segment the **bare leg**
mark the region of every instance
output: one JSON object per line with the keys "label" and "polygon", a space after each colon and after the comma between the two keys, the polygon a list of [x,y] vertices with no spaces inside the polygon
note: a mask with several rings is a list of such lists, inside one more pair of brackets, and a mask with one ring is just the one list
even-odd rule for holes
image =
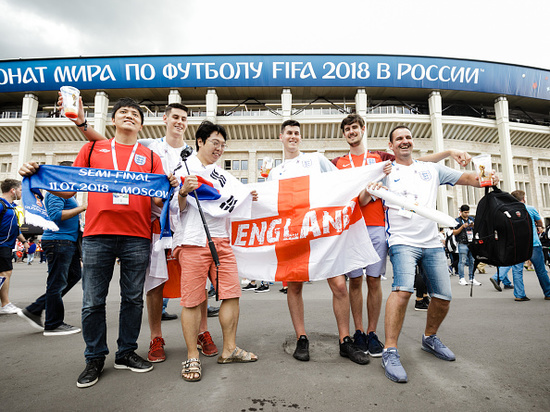
{"label": "bare leg", "polygon": [[230,356],[236,347],[236,334],[239,317],[239,298],[224,299],[220,305],[219,320],[221,326],[223,338],[223,346],[222,357],[226,358]]}
{"label": "bare leg", "polygon": [[450,301],[432,297],[430,304],[428,308],[426,324],[425,335],[429,336],[437,333],[439,327],[445,318],[449,310],[450,306]]}
{"label": "bare leg", "polygon": [[404,321],[407,305],[410,297],[412,293],[404,291],[392,291],[389,296],[387,301],[385,315],[385,348],[393,347],[397,348],[397,342]]}
{"label": "bare leg", "polygon": [[151,336],[151,340],[157,337],[162,337],[161,322],[162,316],[163,296],[163,292],[164,284],[162,284],[147,292],[146,296],[146,300],[148,315],[148,321],[150,329]]}
{"label": "bare leg", "polygon": [[367,285],[368,289],[367,294],[367,315],[368,319],[367,334],[371,332],[376,332],[381,311],[382,303],[382,298],[381,277],[376,277],[366,276]]}
{"label": "bare leg", "polygon": [[[187,347],[187,359],[199,358],[199,352],[197,348],[197,342],[200,319],[200,305],[190,308],[182,307],[181,321],[184,339]],[[190,373],[185,375],[188,379],[198,378],[198,374],[194,374]]]}
{"label": "bare leg", "polygon": [[10,303],[9,296],[9,291],[10,281],[12,273],[11,269],[10,271],[7,271],[0,273],[0,277],[1,276],[7,277],[6,278],[2,287],[0,290],[0,297],[1,305],[2,307]]}
{"label": "bare leg", "polygon": [[302,294],[303,282],[288,282],[287,301],[291,318],[296,335],[297,339],[302,335],[306,335],[305,327],[304,312],[304,307]]}
{"label": "bare leg", "polygon": [[201,317],[199,329],[199,334],[203,333],[208,330],[207,319],[208,296],[208,292],[206,289],[205,292],[206,300],[200,304]]}
{"label": "bare leg", "polygon": [[340,341],[341,343],[345,337],[349,335],[350,305],[350,301],[344,274],[328,279],[328,283],[333,294],[333,309],[337,324]]}
{"label": "bare leg", "polygon": [[359,330],[364,333],[363,324],[363,294],[362,292],[363,276],[355,278],[349,278],[349,297],[351,309],[354,325],[355,330]]}

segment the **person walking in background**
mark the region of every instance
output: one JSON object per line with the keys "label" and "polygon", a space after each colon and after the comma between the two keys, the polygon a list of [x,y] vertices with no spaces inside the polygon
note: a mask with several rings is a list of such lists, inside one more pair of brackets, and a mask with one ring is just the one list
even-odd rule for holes
{"label": "person walking in background", "polygon": [[[46,193],[44,202],[49,218],[59,227],[59,231],[45,230],[41,242],[45,252],[48,256],[48,276],[46,282],[46,292],[30,305],[23,309],[18,315],[27,320],[32,327],[43,331],[44,336],[58,336],[79,333],[81,329],[65,323],[64,318],[65,313],[63,300],[63,296],[71,290],[81,279],[81,262],[80,249],[77,243],[80,231],[79,215],[87,209],[87,204],[79,205],[74,196],[67,199],[61,198],[50,193]],[[71,166],[73,162],[61,162],[60,166]],[[43,325],[41,317],[45,309],[45,322]]]}
{"label": "person walking in background", "polygon": [[[460,207],[460,215],[456,219],[458,224],[455,228],[453,232],[456,238],[458,245],[459,261],[458,265],[459,283],[461,285],[468,285],[471,283],[476,286],[481,286],[481,283],[474,279],[474,275],[475,269],[473,256],[468,246],[473,241],[473,235],[474,219],[469,215],[470,211],[470,207],[465,204]],[[469,282],[465,280],[464,268],[468,264],[469,272]]]}

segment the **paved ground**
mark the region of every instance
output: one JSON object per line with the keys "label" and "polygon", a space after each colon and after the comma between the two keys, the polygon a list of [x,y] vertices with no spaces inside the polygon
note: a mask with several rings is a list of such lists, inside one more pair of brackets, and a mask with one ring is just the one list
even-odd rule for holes
{"label": "paved ground", "polygon": [[[16,315],[0,315],[0,346],[2,353],[0,372],[0,411],[145,410],[222,411],[332,411],[355,410],[402,411],[420,410],[473,411],[549,411],[550,405],[550,301],[545,301],[533,272],[525,272],[526,290],[531,302],[514,302],[512,291],[496,292],[488,281],[488,275],[477,275],[483,286],[474,288],[474,298],[469,296],[469,288],[458,285],[456,276],[452,278],[454,299],[448,316],[438,335],[457,355],[457,362],[443,362],[419,349],[426,313],[414,311],[411,301],[400,340],[401,358],[409,376],[409,384],[397,384],[386,379],[378,358],[365,366],[357,365],[338,355],[336,327],[331,306],[331,296],[326,281],[305,285],[306,322],[311,342],[311,362],[301,363],[291,357],[294,343],[292,329],[284,295],[278,292],[281,284],[274,284],[270,293],[258,294],[246,292],[242,298],[238,340],[239,345],[258,354],[261,360],[252,364],[217,365],[216,358],[203,358],[203,380],[196,383],[186,383],[180,377],[181,363],[185,358],[185,349],[179,321],[163,322],[168,358],[149,373],[141,374],[113,369],[118,323],[118,285],[114,283],[107,303],[110,353],[99,383],[91,388],[77,389],[76,380],[84,365],[83,352],[84,346],[81,334],[62,337],[44,337]],[[19,306],[26,305],[43,291],[46,274],[45,265],[16,264],[10,294],[13,302]],[[65,297],[67,323],[79,325],[81,291],[78,286]],[[145,357],[148,347],[148,327],[145,316],[137,353]],[[216,318],[211,318],[209,328],[216,342],[221,344],[220,329]],[[171,300],[168,311],[176,314],[179,310],[178,303]],[[384,297],[388,296],[390,283],[383,281]],[[378,330],[383,340],[383,321]]]}

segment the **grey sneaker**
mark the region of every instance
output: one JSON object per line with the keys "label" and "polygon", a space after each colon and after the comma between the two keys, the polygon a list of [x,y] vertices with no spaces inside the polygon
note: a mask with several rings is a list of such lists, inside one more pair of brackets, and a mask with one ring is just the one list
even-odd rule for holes
{"label": "grey sneaker", "polygon": [[387,378],[395,382],[400,383],[404,383],[408,382],[408,378],[406,372],[401,364],[400,359],[397,348],[393,347],[390,347],[382,353],[382,366],[385,370],[385,374]]}
{"label": "grey sneaker", "polygon": [[422,336],[422,348],[423,350],[433,354],[437,357],[444,360],[449,361],[454,361],[456,358],[453,352],[442,343],[438,337],[434,334],[427,337]]}
{"label": "grey sneaker", "polygon": [[32,313],[25,308],[23,309],[17,313],[20,317],[28,321],[29,324],[34,328],[43,332],[44,328],[41,317]]}
{"label": "grey sneaker", "polygon": [[43,335],[46,336],[57,336],[74,334],[82,332],[81,331],[81,329],[77,327],[72,326],[65,323],[63,323],[58,327],[52,330],[44,330]]}

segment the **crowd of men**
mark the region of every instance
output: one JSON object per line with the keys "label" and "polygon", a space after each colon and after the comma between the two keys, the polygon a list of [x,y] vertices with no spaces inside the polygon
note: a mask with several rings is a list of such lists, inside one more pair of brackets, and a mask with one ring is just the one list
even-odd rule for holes
{"label": "crowd of men", "polygon": [[[199,381],[203,373],[200,355],[217,356],[218,364],[256,362],[259,356],[236,345],[241,290],[236,261],[230,245],[228,222],[235,210],[219,216],[204,215],[189,201],[203,176],[217,176],[211,183],[220,191],[227,185],[249,202],[256,201],[258,195],[216,164],[227,146],[228,135],[223,127],[205,120],[195,133],[195,149],[183,165],[181,151],[191,151],[183,139],[187,124],[188,108],[180,104],[168,104],[164,118],[167,134],[161,139],[137,140],[145,118],[139,105],[131,99],[121,99],[112,109],[115,137],[108,140],[87,125],[82,106],[75,124],[89,141],[80,151],[72,166],[164,174],[177,192],[170,201],[173,236],[171,254],[179,264],[176,271],[170,270],[166,258],[168,252],[151,246],[159,232],[159,218],[163,199],[114,193],[89,193],[87,204],[77,205],[73,192],[54,192],[46,194],[45,202],[50,216],[60,227],[60,232],[46,232],[42,242],[48,258],[48,279],[45,294],[18,313],[46,335],[78,333],[81,329],[64,323],[62,297],[81,277],[83,286],[82,333],[85,343],[85,367],[77,380],[77,387],[84,388],[98,383],[108,353],[105,303],[116,260],[120,261],[121,295],[118,339],[114,367],[139,372],[151,371],[154,363],[166,360],[165,341],[161,327],[164,284],[175,275],[181,283],[182,329],[188,356],[182,364],[182,378],[186,381]],[[455,361],[455,354],[442,343],[436,334],[450,307],[451,289],[445,253],[441,244],[436,223],[396,206],[372,197],[365,188],[366,182],[359,182],[358,197],[367,230],[380,261],[372,265],[329,278],[328,283],[333,295],[333,308],[338,330],[340,355],[358,364],[369,364],[369,357],[380,357],[387,377],[394,382],[407,382],[407,375],[400,361],[398,341],[409,299],[414,290],[415,270],[420,267],[430,298],[425,329],[420,341],[422,349],[443,360]],[[394,192],[427,207],[435,208],[438,186],[442,184],[480,186],[476,174],[458,171],[438,164],[439,160],[451,156],[463,167],[470,161],[468,153],[452,150],[413,160],[414,139],[408,127],[398,126],[389,134],[389,148],[394,154],[367,151],[364,145],[365,123],[360,116],[352,114],[342,120],[341,131],[350,148],[349,154],[330,161],[318,153],[302,153],[300,124],[295,119],[283,122],[279,137],[283,146],[284,161],[270,172],[269,181],[385,162],[383,183],[369,183],[369,188],[378,188],[382,184]],[[287,302],[296,337],[295,359],[309,361],[309,338],[306,330],[302,282],[288,282]],[[14,222],[13,202],[21,198],[21,183],[7,179],[2,185],[5,213],[1,219],[2,230],[9,219],[9,234],[4,252],[20,234]],[[220,354],[207,329],[208,279],[216,287],[221,303],[218,316],[224,339]],[[393,266],[393,285],[385,307],[385,343],[376,334],[382,306],[381,277],[385,275],[387,254]],[[147,360],[136,353],[143,308],[143,290],[146,295],[151,340]],[[0,295],[3,308],[8,305],[7,294],[11,264],[0,269],[6,279]],[[38,163],[28,161],[20,170],[21,176],[30,176],[38,171]],[[363,273],[367,284],[367,329],[363,325]],[[80,255],[78,215],[85,211],[86,219]],[[457,235],[470,229],[466,219],[457,229]],[[215,247],[220,260],[218,265],[211,252],[210,241]],[[550,300],[550,286],[543,286],[544,293]],[[355,333],[349,331],[351,310]],[[495,185],[499,178],[493,174]]]}

